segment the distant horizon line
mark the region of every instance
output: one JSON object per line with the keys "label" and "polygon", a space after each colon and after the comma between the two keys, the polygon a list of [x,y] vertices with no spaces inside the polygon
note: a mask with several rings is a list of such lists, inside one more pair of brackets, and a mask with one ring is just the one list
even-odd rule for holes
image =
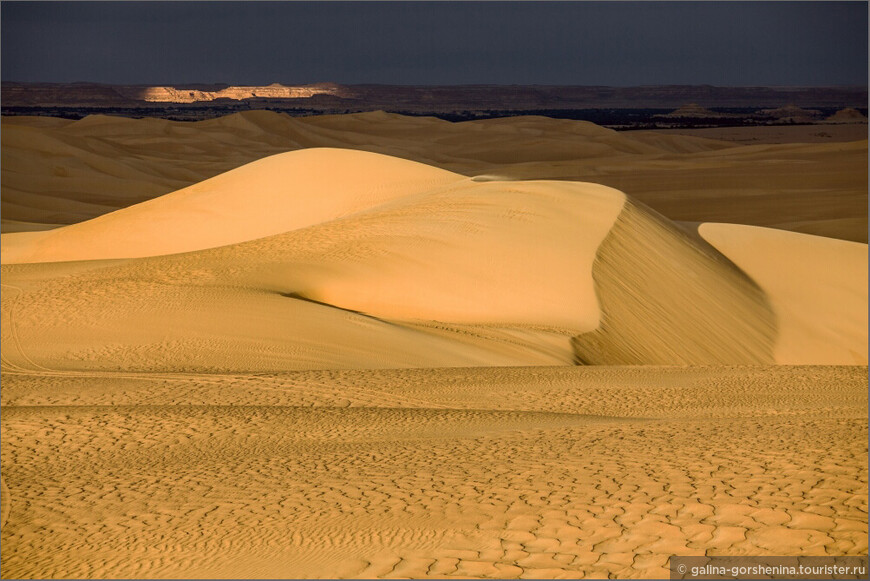
{"label": "distant horizon line", "polygon": [[304,83],[288,83],[277,81],[259,84],[249,83],[229,83],[221,81],[211,81],[163,82],[157,83],[142,82],[130,83],[80,80],[76,81],[43,81],[0,80],[0,84],[18,84],[89,85],[124,86],[170,86],[174,87],[192,85],[220,85],[230,87],[266,87],[276,85],[288,87],[301,87],[322,85],[351,86],[435,87],[588,87],[625,88],[660,87],[703,87],[726,88],[773,88],[796,89],[831,88],[859,88],[868,89],[870,84],[797,84],[780,85],[774,84],[722,84],[700,83],[673,83],[611,84],[531,83],[447,83],[444,84],[364,82],[344,83],[333,81],[320,81]]}

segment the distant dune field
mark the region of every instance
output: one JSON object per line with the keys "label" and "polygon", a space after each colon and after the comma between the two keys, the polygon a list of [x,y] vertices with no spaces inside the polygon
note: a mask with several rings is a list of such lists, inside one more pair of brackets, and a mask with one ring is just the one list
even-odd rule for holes
{"label": "distant dune field", "polygon": [[458,124],[376,113],[295,120],[265,111],[194,123],[90,117],[78,122],[43,118],[3,120],[2,349],[2,577],[664,577],[669,555],[861,555],[867,552],[867,355],[868,351],[867,142],[749,146],[676,135],[618,133],[582,122],[523,117]]}
{"label": "distant dune field", "polygon": [[[795,128],[743,128],[745,144],[663,132],[618,132],[585,122],[531,116],[453,123],[429,117],[411,117],[380,112],[296,118],[267,111],[251,111],[199,122],[93,116],[77,121],[39,117],[3,117],[2,122],[2,232],[41,229],[43,224],[70,224],[168,193],[276,153],[308,147],[332,147],[364,150],[412,160],[469,176],[499,176],[511,179],[551,179],[592,182],[617,188],[673,220],[759,225],[867,243],[867,125],[844,142],[769,144],[766,138]],[[843,126],[817,126],[816,131],[840,132]],[[786,140],[814,139],[802,134]],[[717,135],[701,129],[699,135]]]}

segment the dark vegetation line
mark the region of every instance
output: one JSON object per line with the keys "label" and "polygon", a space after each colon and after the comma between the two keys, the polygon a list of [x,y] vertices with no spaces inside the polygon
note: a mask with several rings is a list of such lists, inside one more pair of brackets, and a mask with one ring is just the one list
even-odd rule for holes
{"label": "dark vegetation line", "polygon": [[[697,128],[778,125],[809,125],[814,123],[777,119],[760,112],[761,107],[713,107],[710,111],[730,116],[726,117],[679,117],[659,118],[674,111],[662,108],[550,109],[508,110],[490,109],[422,112],[387,108],[388,112],[411,116],[428,116],[454,122],[532,115],[561,119],[580,120],[619,130],[670,128]],[[238,112],[257,108],[238,104],[238,106],[219,106],[118,107],[13,106],[2,107],[2,115],[11,116],[27,115],[32,116],[48,116],[76,120],[95,114],[140,118],[150,117],[178,121],[196,121],[219,117]],[[302,108],[263,107],[259,110],[267,110],[299,117],[329,114],[343,114],[365,112],[373,109],[340,109],[330,110]],[[841,108],[835,107],[813,107],[820,112],[822,118],[832,115]],[[867,117],[867,107],[857,109]]]}

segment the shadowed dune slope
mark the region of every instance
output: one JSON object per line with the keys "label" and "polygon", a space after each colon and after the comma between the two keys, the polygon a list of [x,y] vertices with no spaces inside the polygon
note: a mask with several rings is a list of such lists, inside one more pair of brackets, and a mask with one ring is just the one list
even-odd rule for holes
{"label": "shadowed dune slope", "polygon": [[634,203],[627,203],[599,251],[593,272],[603,314],[600,328],[571,340],[580,362],[586,364],[642,364],[771,363],[776,331],[774,316],[765,296],[752,280],[715,250],[693,240],[667,220]]}
{"label": "shadowed dune slope", "polygon": [[268,111],[248,111],[196,123],[94,116],[75,121],[6,116],[2,122],[2,226],[4,233],[32,228],[19,223],[72,224],[171,192],[277,153],[312,147],[328,147],[363,150],[416,161],[468,176],[493,176],[510,179],[551,179],[592,182],[617,188],[673,220],[753,224],[867,242],[867,140],[839,143],[741,145],[690,136],[651,132],[618,132],[586,122],[531,116],[452,123],[429,117],[411,117],[380,112],[296,118]]}
{"label": "shadowed dune slope", "polygon": [[[323,148],[272,157],[153,201],[59,230],[4,235],[4,256],[10,264],[35,255],[44,260],[80,259],[76,261],[3,266],[4,347],[9,346],[7,364],[21,368],[215,371],[484,365],[769,363],[774,362],[862,362],[856,354],[866,342],[866,328],[843,327],[821,307],[801,306],[819,298],[810,293],[790,298],[789,309],[803,312],[801,327],[780,330],[777,292],[772,305],[765,281],[701,240],[617,191],[594,184],[555,181],[481,182],[418,164],[374,154]],[[857,299],[868,295],[860,271],[846,265],[840,274]],[[824,278],[825,251],[803,253],[806,265]],[[827,340],[827,349],[796,351],[788,345],[798,340],[808,345]],[[810,249],[827,243],[815,237],[792,234]],[[135,230],[164,238],[149,246],[147,236],[132,236]],[[365,168],[369,181],[352,179]],[[47,243],[53,235],[64,244]]]}

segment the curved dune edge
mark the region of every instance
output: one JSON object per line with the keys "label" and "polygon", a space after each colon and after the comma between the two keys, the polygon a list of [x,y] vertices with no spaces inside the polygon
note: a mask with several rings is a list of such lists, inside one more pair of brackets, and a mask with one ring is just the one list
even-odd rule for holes
{"label": "curved dune edge", "polygon": [[326,224],[315,232],[317,239],[328,238],[324,243],[309,239],[297,245],[307,248],[297,261],[318,265],[302,281],[293,273],[270,268],[259,275],[271,285],[300,290],[307,298],[392,320],[449,322],[454,324],[524,326],[591,330],[599,326],[600,312],[592,278],[592,266],[598,249],[620,213],[626,197],[620,192],[600,185],[563,182],[477,183],[468,180],[419,199],[399,201],[351,219]]}
{"label": "curved dune edge", "polygon": [[172,193],[80,223],[45,232],[3,235],[2,260],[3,264],[143,257],[180,253],[237,243],[309,226],[358,212],[399,197],[409,196],[465,178],[457,174],[415,162],[372,153],[342,149],[314,148],[273,155]]}
{"label": "curved dune edge", "polygon": [[[575,332],[597,328],[599,316],[590,270],[597,250],[621,211],[625,196],[617,190],[596,184],[554,181],[482,183],[435,168],[382,155],[348,150],[314,149],[273,156],[189,188],[86,222],[51,232],[6,235],[3,246],[6,263],[135,258],[188,252],[277,237],[254,250],[250,246],[233,272],[254,272],[258,280],[237,280],[232,284],[299,295],[310,300],[390,319],[447,321],[462,324],[515,324],[563,328]],[[217,274],[209,279],[226,279],[226,274]],[[199,270],[194,263],[186,271]]]}
{"label": "curved dune edge", "polygon": [[705,223],[697,228],[701,236],[755,280],[768,297],[778,322],[778,338],[773,352],[776,362],[782,364],[827,364],[868,365],[868,246],[864,244],[760,227],[731,224]]}
{"label": "curved dune edge", "polygon": [[690,365],[727,363],[732,364],[760,364],[773,362],[772,350],[776,335],[776,321],[764,293],[742,272],[714,250],[694,240],[666,219],[633,201],[628,201],[610,233],[600,247],[593,269],[593,276],[602,311],[602,322],[597,330],[574,337],[572,343],[578,363],[600,365],[652,365],[667,364]]}
{"label": "curved dune edge", "polygon": [[[866,245],[767,230],[760,242],[717,225],[703,225],[698,239],[647,207],[604,185],[559,181],[483,182],[389,156],[348,150],[314,149],[275,155],[169,195],[57,231],[4,235],[4,252],[47,260],[88,259],[93,266],[78,270],[78,261],[4,266],[4,277],[21,271],[36,282],[16,310],[20,340],[29,357],[59,369],[222,370],[569,364],[601,365],[827,363],[866,364],[867,322]],[[107,254],[127,259],[121,262],[99,261]],[[826,277],[815,276],[820,263],[828,268]],[[6,237],[15,237],[21,244],[7,248]]]}

